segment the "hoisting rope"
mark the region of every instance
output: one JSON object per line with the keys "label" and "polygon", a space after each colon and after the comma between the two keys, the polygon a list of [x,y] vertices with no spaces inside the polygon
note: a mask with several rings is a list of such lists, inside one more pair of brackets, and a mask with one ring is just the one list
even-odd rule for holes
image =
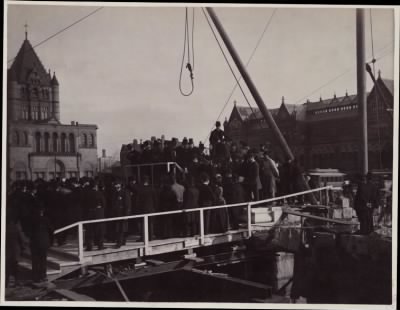
{"label": "hoisting rope", "polygon": [[[191,39],[189,33],[188,9],[186,6],[185,10],[185,14],[184,37],[184,44],[183,53],[180,72],[179,83],[179,87],[180,93],[184,96],[189,96],[193,93],[194,89],[194,50],[194,28],[195,12],[193,7],[192,16],[192,26]],[[187,62],[185,67],[189,72],[190,79],[191,83],[191,90],[188,92],[184,92],[182,85],[182,80],[183,68],[185,60],[185,55],[187,58]],[[191,42],[191,52],[190,49],[190,40]],[[192,58],[191,56],[192,53]]]}

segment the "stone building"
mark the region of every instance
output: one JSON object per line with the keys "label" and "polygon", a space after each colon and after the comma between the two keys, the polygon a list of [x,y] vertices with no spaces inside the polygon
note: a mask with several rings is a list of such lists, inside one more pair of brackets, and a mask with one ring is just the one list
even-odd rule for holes
{"label": "stone building", "polygon": [[[346,92],[345,96],[331,98],[314,102],[307,100],[304,104],[296,105],[285,103],[283,99],[279,108],[270,110],[271,114],[294,154],[304,169],[317,168],[337,168],[349,173],[359,171],[359,155],[361,131],[358,113],[358,106],[357,95],[350,95]],[[378,94],[375,85],[367,95],[368,135],[369,169],[392,169],[393,131],[393,120],[390,114],[393,107],[393,91],[394,87],[393,80],[382,79],[380,72],[377,80],[378,86],[381,91],[383,98]],[[235,104],[230,116],[224,123],[224,131],[236,142],[242,141],[253,147],[257,147],[261,144],[267,144],[276,159],[283,161],[284,157],[273,136],[258,108],[243,107]]]}
{"label": "stone building", "polygon": [[51,75],[50,71],[46,71],[26,35],[25,39],[18,53],[8,71],[7,79],[8,155],[8,172],[10,181],[26,179],[33,180],[40,178],[48,180],[58,177],[78,177],[87,176],[91,177],[96,174],[97,162],[97,149],[96,136],[97,126],[92,124],[79,124],[75,121],[65,125],[60,122],[60,103],[59,84],[55,74]]}

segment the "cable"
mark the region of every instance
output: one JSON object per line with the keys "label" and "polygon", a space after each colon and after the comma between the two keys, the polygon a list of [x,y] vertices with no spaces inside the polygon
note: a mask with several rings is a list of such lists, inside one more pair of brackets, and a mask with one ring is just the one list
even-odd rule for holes
{"label": "cable", "polygon": [[[241,86],[238,79],[235,74],[231,65],[228,60],[226,55],[222,48],[221,44],[218,39],[216,34],[203,8],[202,9],[203,13],[211,30],[218,45],[225,59],[225,60],[229,67],[231,72],[235,79],[237,84],[239,87],[243,95],[253,114],[255,115],[255,113],[252,106],[251,107],[250,103]],[[259,124],[260,126],[262,125],[260,124]]]}
{"label": "cable", "polygon": [[[38,43],[32,47],[32,51],[37,47],[41,45],[58,35],[75,25],[79,23],[85,19],[96,13],[100,10],[104,8],[105,7],[100,7],[98,8],[87,15],[83,17],[66,27],[57,32],[49,37]],[[8,63],[14,60],[15,60],[16,56],[13,58],[8,60]]]}
{"label": "cable", "polygon": [[[307,95],[296,101],[295,102],[294,104],[297,104],[302,102],[309,97],[314,94],[321,89],[325,87],[335,81],[341,77],[354,69],[353,67],[349,67],[347,70],[338,75],[321,86],[317,88],[311,92]],[[376,59],[377,60],[381,59],[385,57],[392,52],[392,50],[382,54],[381,56]],[[387,47],[393,44],[393,41],[392,41],[380,50],[381,51],[385,50]]]}
{"label": "cable", "polygon": [[[193,73],[194,67],[192,63],[191,64],[190,49],[190,39],[189,35],[188,16],[188,9],[186,6],[185,10],[184,39],[184,44],[183,53],[180,71],[179,82],[179,89],[180,93],[184,96],[189,96],[193,93],[194,89],[194,84],[193,80],[194,78]],[[186,93],[183,91],[182,84],[182,78],[183,68],[186,52],[186,48],[187,50],[187,55],[188,61],[186,65],[186,70],[187,68],[190,74],[191,85],[191,89],[190,91]],[[194,29],[194,7],[193,9],[192,42],[192,49],[193,59],[194,57],[194,51],[193,49],[194,45],[193,41]]]}
{"label": "cable", "polygon": [[195,20],[195,9],[193,6],[192,13],[192,70],[194,71],[195,66],[195,62],[194,47],[194,36]]}
{"label": "cable", "polygon": [[[260,44],[268,28],[277,9],[275,8],[272,13],[269,19],[264,28],[262,33],[257,42],[245,66],[247,68]],[[216,120],[217,121],[219,120],[222,114],[230,101],[230,100],[238,85],[238,82],[236,82],[225,103]],[[205,138],[204,142],[208,139],[214,126],[215,125],[213,125],[210,130],[207,137]],[[239,83],[240,82],[242,78],[240,75],[239,79]]]}

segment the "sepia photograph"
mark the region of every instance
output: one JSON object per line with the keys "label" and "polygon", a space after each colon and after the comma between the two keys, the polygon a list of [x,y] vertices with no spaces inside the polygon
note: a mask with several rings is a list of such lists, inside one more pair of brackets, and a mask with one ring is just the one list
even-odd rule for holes
{"label": "sepia photograph", "polygon": [[396,309],[397,300],[397,246],[399,82],[399,8],[393,6],[163,3],[107,2],[5,1],[3,42],[2,169],[0,305],[45,306],[196,308]]}

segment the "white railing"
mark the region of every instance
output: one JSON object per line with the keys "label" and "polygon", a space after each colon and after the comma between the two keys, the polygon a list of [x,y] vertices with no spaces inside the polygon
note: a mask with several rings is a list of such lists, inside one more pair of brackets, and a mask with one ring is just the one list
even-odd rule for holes
{"label": "white railing", "polygon": [[118,217],[107,218],[101,219],[80,221],[61,228],[54,231],[54,235],[78,226],[78,255],[80,262],[83,262],[84,252],[83,225],[88,224],[114,222],[124,220],[124,221],[132,219],[143,219],[143,240],[145,252],[148,252],[150,240],[149,239],[149,218],[162,215],[166,215],[199,212],[200,216],[199,220],[200,236],[200,245],[205,245],[204,211],[226,208],[243,207],[247,207],[247,225],[248,235],[250,238],[252,234],[251,211],[253,206],[264,204],[297,196],[305,195],[310,193],[326,191],[327,203],[329,198],[329,192],[332,188],[332,186],[327,186],[305,191],[304,191],[282,196],[263,200],[249,202],[215,206],[176,210],[151,213]]}
{"label": "white railing", "polygon": [[158,163],[133,164],[123,165],[123,169],[126,179],[128,176],[128,172],[127,174],[126,168],[132,168],[132,170],[136,168],[137,170],[137,179],[139,183],[141,179],[141,168],[150,167],[151,169],[151,180],[153,184],[154,182],[154,167],[157,166],[166,166],[167,173],[169,173],[173,170],[175,174],[177,169],[182,173],[186,172],[184,170],[178,163],[174,162],[160,162]]}

